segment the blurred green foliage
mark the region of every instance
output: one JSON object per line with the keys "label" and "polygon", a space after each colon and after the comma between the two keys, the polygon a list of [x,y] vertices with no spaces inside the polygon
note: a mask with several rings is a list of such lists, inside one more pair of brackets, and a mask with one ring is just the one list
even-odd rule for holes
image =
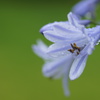
{"label": "blurred green foliage", "polygon": [[[36,40],[40,38],[48,44],[51,43],[45,39],[39,32],[39,29],[44,25],[51,22],[58,21],[63,21],[67,20],[67,15],[71,8],[78,0],[55,0],[57,1],[51,0],[50,1],[44,0],[40,1],[34,0],[33,1],[29,0],[22,1],[18,0],[20,1],[2,1],[0,4],[0,100],[90,100],[99,99],[100,88],[99,83],[100,85],[100,71],[99,73],[100,67],[99,61],[100,57],[100,45],[97,46],[95,51],[94,51],[93,55],[89,56],[89,58],[84,72],[81,76],[81,77],[74,81],[69,81],[70,85],[71,96],[69,97],[65,97],[63,92],[61,80],[50,80],[44,77],[43,76],[41,72],[43,61],[33,53],[31,46],[36,43]],[[100,14],[98,9],[98,15],[98,19],[100,18]]]}

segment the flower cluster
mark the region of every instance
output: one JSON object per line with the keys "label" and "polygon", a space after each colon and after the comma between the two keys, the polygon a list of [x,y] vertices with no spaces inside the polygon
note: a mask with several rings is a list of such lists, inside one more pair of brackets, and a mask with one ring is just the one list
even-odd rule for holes
{"label": "flower cluster", "polygon": [[[83,72],[86,65],[87,59],[90,54],[92,54],[93,51],[95,47],[95,45],[97,45],[100,39],[100,25],[96,25],[95,27],[90,28],[86,28],[86,26],[89,26],[92,22],[92,18],[93,20],[95,17],[95,10],[96,6],[100,1],[100,0],[82,0],[82,1],[75,5],[72,10],[73,11],[68,14],[68,21],[62,22],[58,22],[50,23],[44,26],[40,29],[40,33],[47,39],[53,43],[53,44],[48,47],[40,40],[37,41],[37,45],[33,45],[32,47],[33,51],[45,61],[45,63],[43,66],[42,73],[43,71],[44,76],[49,78],[54,79],[62,78],[62,82],[65,95],[67,96],[71,93],[69,93],[68,83],[68,79],[73,80],[77,79],[82,73]],[[84,17],[87,16],[87,13],[91,19],[91,20],[82,20],[83,15]]]}

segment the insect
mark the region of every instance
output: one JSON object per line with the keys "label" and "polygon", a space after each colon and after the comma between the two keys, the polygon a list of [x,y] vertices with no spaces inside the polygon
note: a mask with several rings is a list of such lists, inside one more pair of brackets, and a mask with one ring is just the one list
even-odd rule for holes
{"label": "insect", "polygon": [[76,50],[78,51],[76,52],[78,56],[80,52],[80,47],[77,46],[76,43],[72,43],[74,44],[71,44],[72,49],[67,50],[70,51],[72,53],[74,53],[75,49]]}

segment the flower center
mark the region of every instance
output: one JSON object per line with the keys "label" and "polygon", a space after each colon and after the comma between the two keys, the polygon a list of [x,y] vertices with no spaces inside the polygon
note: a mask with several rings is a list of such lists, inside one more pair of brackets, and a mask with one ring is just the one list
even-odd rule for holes
{"label": "flower center", "polygon": [[72,43],[74,44],[71,44],[72,49],[67,50],[71,52],[71,53],[75,53],[75,51],[78,56],[80,53],[81,48],[76,45],[76,43]]}

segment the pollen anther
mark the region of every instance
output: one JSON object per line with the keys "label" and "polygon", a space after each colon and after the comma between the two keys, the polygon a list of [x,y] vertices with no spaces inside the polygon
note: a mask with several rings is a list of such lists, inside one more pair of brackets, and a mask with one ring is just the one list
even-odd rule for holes
{"label": "pollen anther", "polygon": [[72,43],[74,44],[70,44],[72,48],[72,49],[67,50],[70,51],[72,53],[74,53],[75,50],[79,50],[76,52],[78,56],[80,52],[80,47],[77,46],[76,43]]}

